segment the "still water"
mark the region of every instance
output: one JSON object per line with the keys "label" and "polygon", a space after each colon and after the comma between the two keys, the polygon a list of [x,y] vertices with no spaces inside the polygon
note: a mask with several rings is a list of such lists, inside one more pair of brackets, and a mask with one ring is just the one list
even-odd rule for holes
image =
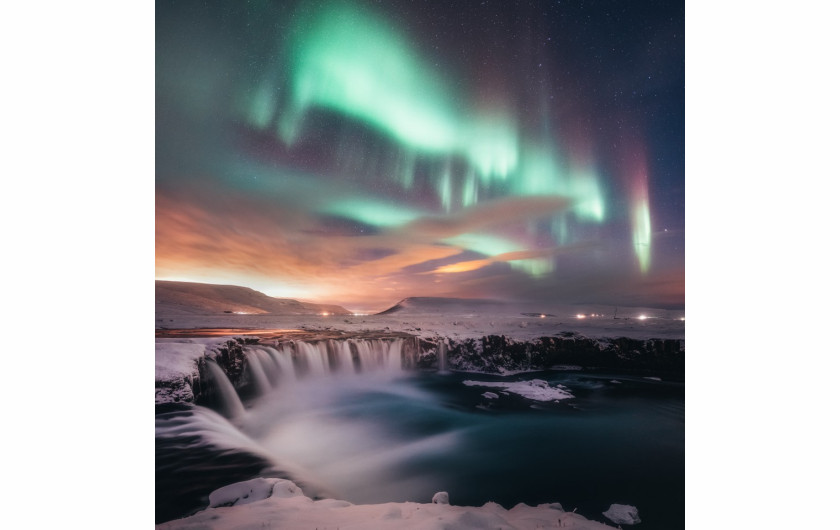
{"label": "still water", "polygon": [[[675,529],[684,527],[684,384],[616,374],[573,372],[535,372],[504,377],[483,374],[404,372],[400,374],[380,373],[288,380],[246,404],[246,414],[231,421],[198,406],[157,415],[157,522],[177,517],[199,506],[210,489],[260,474],[279,476],[265,468],[291,470],[317,486],[320,494],[360,503],[415,501],[428,503],[436,491],[449,491],[451,504],[479,506],[490,500],[509,508],[520,502],[532,505],[554,501],[591,519],[609,523],[601,514],[614,502],[638,507],[643,529]],[[521,381],[543,379],[553,386],[562,385],[573,398],[545,402],[533,401],[496,387],[466,386],[463,381]],[[483,396],[489,390],[499,397]]]}

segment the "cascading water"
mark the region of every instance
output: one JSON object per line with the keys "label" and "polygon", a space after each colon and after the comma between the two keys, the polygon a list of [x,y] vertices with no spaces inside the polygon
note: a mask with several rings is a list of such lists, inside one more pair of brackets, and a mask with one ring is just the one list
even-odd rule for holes
{"label": "cascading water", "polygon": [[329,361],[326,349],[326,345],[323,341],[316,344],[312,344],[304,342],[295,342],[296,348],[300,354],[307,368],[309,375],[315,377],[326,376],[329,372]]}
{"label": "cascading water", "polygon": [[403,358],[402,353],[403,345],[402,341],[393,341],[388,345],[388,349],[386,371],[390,373],[397,373],[403,370]]}
{"label": "cascading water", "polygon": [[280,376],[279,372],[280,368],[271,355],[265,348],[257,347],[253,349],[258,361],[270,385],[274,387],[280,379]]}
{"label": "cascading water", "polygon": [[266,394],[271,388],[271,384],[259,355],[262,351],[257,349],[245,350],[245,354],[247,361],[246,365],[249,373],[256,387],[257,391],[260,395]]}
{"label": "cascading water", "polygon": [[279,385],[281,380],[286,380],[290,381],[294,380],[296,376],[296,372],[293,361],[292,349],[287,345],[282,345],[279,350],[271,347],[264,348],[274,362],[277,368],[276,374],[275,384]]}
{"label": "cascading water", "polygon": [[351,346],[349,341],[343,340],[345,341],[332,341],[334,349],[336,352],[336,356],[339,361],[338,372],[345,374],[352,374],[356,372],[354,364]]}
{"label": "cascading water", "polygon": [[[292,383],[298,384],[308,378],[361,376],[392,377],[402,374],[404,364],[411,366],[411,355],[406,356],[408,360],[404,362],[404,339],[358,339],[336,340],[332,339],[315,342],[291,341],[274,347],[260,345],[246,346],[243,351],[246,359],[246,371],[255,395],[262,396],[285,384]],[[235,391],[225,376],[224,382],[228,388],[223,394],[226,402],[235,395]],[[219,367],[212,368],[214,379],[223,374]],[[234,404],[229,406],[234,416],[241,414]]]}
{"label": "cascading water", "polygon": [[444,339],[440,339],[438,343],[437,360],[438,358],[438,372],[448,372],[448,344]]}
{"label": "cascading water", "polygon": [[236,418],[244,415],[245,411],[244,407],[235,389],[222,369],[212,360],[208,360],[206,364],[211,376],[216,384],[220,394],[225,415],[229,418]]}
{"label": "cascading water", "polygon": [[392,343],[376,340],[355,340],[354,343],[358,352],[359,359],[362,372],[399,372],[401,369],[401,356],[402,340],[392,342]]}

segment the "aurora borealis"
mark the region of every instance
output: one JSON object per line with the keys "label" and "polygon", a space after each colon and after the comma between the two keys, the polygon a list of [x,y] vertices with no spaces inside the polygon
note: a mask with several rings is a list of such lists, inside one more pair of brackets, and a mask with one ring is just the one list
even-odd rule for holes
{"label": "aurora borealis", "polygon": [[496,1],[156,2],[156,278],[242,285],[276,296],[340,304],[359,311],[381,310],[407,296],[439,296],[676,307],[684,304],[684,14],[681,2],[558,2]]}

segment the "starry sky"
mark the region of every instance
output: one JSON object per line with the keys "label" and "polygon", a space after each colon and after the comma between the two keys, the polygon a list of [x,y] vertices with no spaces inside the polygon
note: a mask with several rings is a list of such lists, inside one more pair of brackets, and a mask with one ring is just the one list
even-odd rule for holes
{"label": "starry sky", "polygon": [[275,296],[338,304],[355,311],[380,311],[408,296],[441,296],[558,303],[591,303],[676,308],[684,306],[685,126],[684,3],[657,1],[305,1],[216,2],[181,0],[155,3],[156,278],[241,285]]}

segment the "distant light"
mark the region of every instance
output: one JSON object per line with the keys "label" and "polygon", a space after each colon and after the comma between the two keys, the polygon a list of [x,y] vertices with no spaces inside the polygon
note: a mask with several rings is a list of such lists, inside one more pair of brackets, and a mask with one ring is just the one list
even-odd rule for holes
{"label": "distant light", "polygon": [[637,318],[640,320],[646,320],[648,317],[645,315],[641,315]]}
{"label": "distant light", "polygon": [[546,316],[545,314],[541,314],[540,317],[541,318],[545,318]]}
{"label": "distant light", "polygon": [[330,313],[326,312],[322,312],[321,315],[324,316],[329,316]]}
{"label": "distant light", "polygon": [[586,317],[586,315],[582,314],[578,314],[577,313],[576,318],[581,319],[587,318]]}
{"label": "distant light", "polygon": [[237,311],[233,313],[241,315],[249,314],[251,313],[241,311]]}
{"label": "distant light", "polygon": [[589,315],[592,317],[596,317],[597,315],[593,313],[594,314]]}
{"label": "distant light", "polygon": [[685,317],[680,317],[679,321],[680,320],[681,321],[685,321]]}

